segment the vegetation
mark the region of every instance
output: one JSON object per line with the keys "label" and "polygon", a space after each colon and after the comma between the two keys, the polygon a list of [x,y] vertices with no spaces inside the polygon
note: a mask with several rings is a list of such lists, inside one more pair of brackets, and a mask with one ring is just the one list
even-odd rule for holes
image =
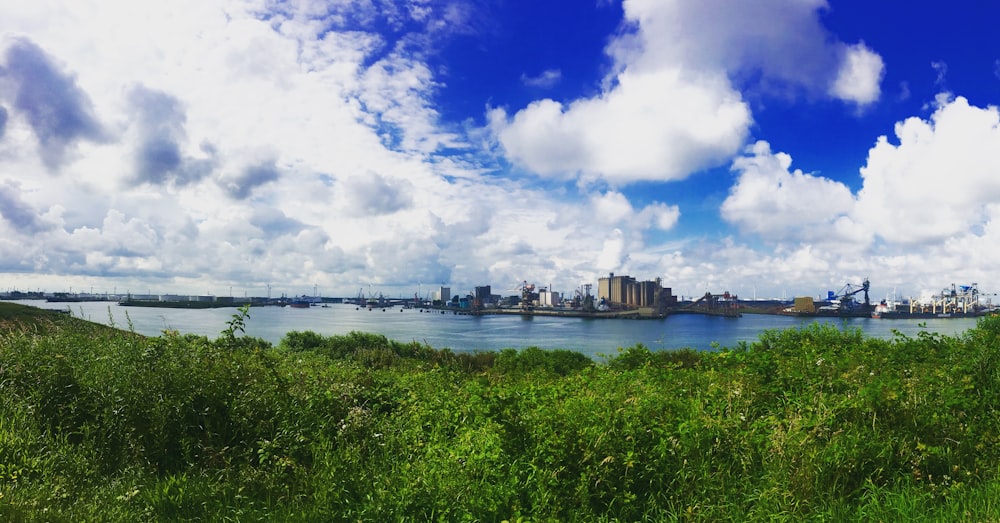
{"label": "vegetation", "polygon": [[152,339],[58,315],[50,317],[3,304],[0,325],[0,521],[146,521],[179,520],[382,521],[405,520],[480,521],[698,521],[745,520],[996,521],[1000,513],[1000,318],[988,317],[961,337],[928,334],[885,341],[826,325],[763,333],[756,342],[713,352],[653,352],[642,346],[626,348],[598,364],[573,351],[508,350],[492,353],[458,353],[361,333],[326,337],[310,332],[290,332],[277,347],[242,334],[249,312],[243,308],[214,340],[170,331]]}

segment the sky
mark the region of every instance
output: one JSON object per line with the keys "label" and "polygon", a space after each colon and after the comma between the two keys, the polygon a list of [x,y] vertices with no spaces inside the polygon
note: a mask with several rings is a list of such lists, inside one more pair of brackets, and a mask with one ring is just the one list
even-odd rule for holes
{"label": "sky", "polygon": [[442,284],[458,294],[489,284],[497,294],[513,294],[523,281],[569,293],[612,272],[643,280],[658,278],[681,297],[728,291],[745,298],[819,296],[870,279],[873,298],[929,295],[953,284],[977,283],[985,295],[1000,290],[1000,49],[995,36],[1000,4],[991,0],[922,1],[798,0],[593,0],[586,2],[487,0],[216,0],[35,0],[0,3],[0,290],[267,295],[425,295]]}

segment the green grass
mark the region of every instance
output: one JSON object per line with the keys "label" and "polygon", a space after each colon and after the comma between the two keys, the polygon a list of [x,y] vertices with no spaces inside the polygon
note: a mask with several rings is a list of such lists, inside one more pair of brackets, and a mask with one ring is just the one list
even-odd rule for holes
{"label": "green grass", "polygon": [[34,330],[55,325],[65,324],[66,320],[65,315],[56,312],[9,302],[0,302],[0,332],[5,333],[14,330],[30,329]]}
{"label": "green grass", "polygon": [[249,318],[245,309],[224,326],[218,339],[172,333],[148,338],[54,314],[0,303],[0,517],[4,521],[151,521],[174,520],[387,521],[408,520],[471,521],[1000,521],[1000,318],[983,318],[975,329],[955,338],[932,334],[881,340],[827,326],[764,332],[756,342],[714,352],[682,351],[655,352],[641,346],[625,348],[598,365],[576,352],[532,349],[462,354],[364,333],[328,337],[309,332],[290,332],[277,347],[241,334]]}
{"label": "green grass", "polygon": [[29,333],[39,335],[63,329],[71,328],[83,332],[90,332],[99,335],[110,335],[115,331],[114,326],[103,325],[83,320],[73,316],[69,307],[61,309],[43,309],[10,302],[0,302],[0,335],[5,336],[21,333]]}

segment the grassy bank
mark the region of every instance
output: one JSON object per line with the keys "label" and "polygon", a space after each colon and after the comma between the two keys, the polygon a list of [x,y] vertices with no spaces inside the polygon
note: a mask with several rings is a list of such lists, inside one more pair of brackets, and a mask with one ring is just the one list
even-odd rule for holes
{"label": "grassy bank", "polygon": [[960,338],[928,334],[885,341],[829,326],[766,332],[756,342],[716,352],[651,352],[642,346],[627,348],[600,365],[575,352],[533,350],[464,354],[362,333],[328,337],[309,332],[290,332],[277,347],[241,334],[246,317],[237,314],[216,339],[170,333],[153,338],[0,303],[0,521],[300,520],[586,521],[853,520],[979,521],[1000,520],[1000,318],[986,318]]}

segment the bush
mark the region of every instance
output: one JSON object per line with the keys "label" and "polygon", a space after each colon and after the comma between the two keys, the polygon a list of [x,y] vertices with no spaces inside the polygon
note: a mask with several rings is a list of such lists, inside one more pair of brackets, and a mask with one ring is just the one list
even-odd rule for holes
{"label": "bush", "polygon": [[758,341],[718,352],[652,351],[638,344],[599,366],[576,352],[532,349],[463,354],[361,333],[326,337],[307,332],[288,334],[277,349],[241,335],[236,317],[219,339],[169,333],[155,339],[68,322],[50,324],[45,330],[9,329],[0,336],[0,519],[12,521],[143,520],[679,520],[997,520],[1000,514],[995,501],[1000,479],[1000,320],[988,317],[960,338],[926,333],[885,341],[823,325],[763,333]]}
{"label": "bush", "polygon": [[537,347],[529,347],[519,351],[512,349],[506,349],[497,354],[494,360],[494,368],[497,373],[519,375],[538,372],[562,376],[573,374],[594,365],[593,361],[583,354],[567,350],[544,350]]}

